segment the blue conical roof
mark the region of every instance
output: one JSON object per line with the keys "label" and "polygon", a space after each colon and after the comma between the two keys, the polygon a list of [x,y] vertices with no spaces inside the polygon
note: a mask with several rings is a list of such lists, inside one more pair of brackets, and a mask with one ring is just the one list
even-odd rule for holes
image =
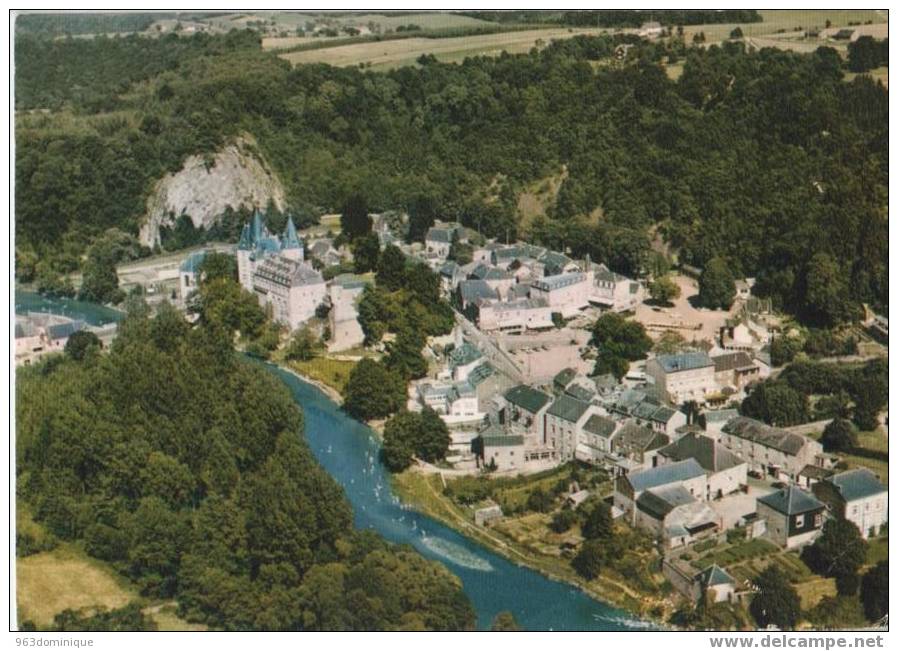
{"label": "blue conical roof", "polygon": [[253,247],[253,240],[249,223],[244,224],[238,244],[238,250],[251,250]]}
{"label": "blue conical roof", "polygon": [[288,217],[288,220],[284,234],[282,244],[282,249],[294,249],[301,248],[301,246],[294,223],[293,222],[292,217]]}
{"label": "blue conical roof", "polygon": [[252,234],[254,243],[258,243],[263,237],[265,229],[262,219],[261,213],[256,209],[254,213],[253,220]]}

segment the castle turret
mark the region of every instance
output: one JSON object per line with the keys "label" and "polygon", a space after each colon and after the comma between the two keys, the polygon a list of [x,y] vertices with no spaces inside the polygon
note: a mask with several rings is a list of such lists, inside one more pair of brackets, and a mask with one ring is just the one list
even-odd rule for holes
{"label": "castle turret", "polygon": [[292,217],[288,217],[286,228],[282,238],[281,253],[286,258],[300,262],[304,261],[304,253],[302,243],[298,236]]}
{"label": "castle turret", "polygon": [[238,277],[241,285],[249,291],[252,291],[252,277],[254,265],[253,258],[253,253],[254,243],[252,234],[252,230],[248,222],[243,227],[237,248]]}

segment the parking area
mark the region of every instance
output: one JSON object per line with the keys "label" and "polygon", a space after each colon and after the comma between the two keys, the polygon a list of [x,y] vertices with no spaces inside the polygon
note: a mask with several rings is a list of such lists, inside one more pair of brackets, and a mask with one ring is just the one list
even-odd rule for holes
{"label": "parking area", "polygon": [[635,309],[635,319],[645,326],[650,336],[656,339],[667,330],[672,330],[680,333],[686,341],[713,340],[719,329],[731,315],[731,311],[711,310],[694,307],[689,299],[698,295],[698,282],[693,278],[680,274],[671,276],[681,290],[680,297],[672,301],[672,307],[663,307],[642,303]]}
{"label": "parking area", "polygon": [[750,485],[747,493],[736,493],[714,501],[710,502],[709,505],[721,519],[722,529],[727,530],[737,525],[740,519],[746,515],[756,511],[756,500],[760,497],[775,491],[767,485],[760,486]]}

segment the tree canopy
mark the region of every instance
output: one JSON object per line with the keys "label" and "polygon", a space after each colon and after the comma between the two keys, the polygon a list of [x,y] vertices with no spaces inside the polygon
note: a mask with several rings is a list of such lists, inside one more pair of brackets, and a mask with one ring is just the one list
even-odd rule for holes
{"label": "tree canopy", "polygon": [[752,600],[749,609],[758,626],[763,628],[773,623],[782,630],[792,630],[797,623],[801,613],[799,596],[782,571],[775,565],[764,569],[755,581],[758,591]]}
{"label": "tree canopy", "polygon": [[[768,48],[754,51],[740,41],[695,48],[681,42],[642,42],[628,34],[573,37],[524,54],[469,59],[464,66],[436,62],[379,73],[320,65],[289,66],[273,52],[262,52],[257,32],[237,31],[224,35],[59,39],[21,36],[16,43],[16,253],[25,277],[36,274],[34,259],[42,261],[44,281],[85,265],[84,251],[111,226],[135,236],[155,180],[178,170],[188,155],[212,153],[247,132],[285,187],[289,208],[295,215],[345,211],[348,238],[368,232],[367,211],[408,208],[416,238],[437,212],[502,240],[525,232],[535,242],[603,262],[621,273],[643,274],[651,251],[651,235],[659,234],[681,262],[712,270],[722,258],[736,275],[757,277],[756,292],[803,319],[830,323],[852,318],[862,301],[883,312],[888,304],[887,188],[888,184],[888,94],[882,85],[864,74],[845,82],[838,57],[829,47],[805,54]],[[519,221],[518,200],[523,192],[556,176],[565,169],[555,201],[525,229]],[[592,66],[626,41],[633,46],[622,65]],[[673,57],[682,61],[683,74],[670,81],[658,63]],[[619,15],[602,13],[592,17],[618,23]],[[570,17],[585,21],[593,12],[573,12]],[[711,301],[726,304],[728,291]],[[363,187],[366,206],[355,200]]]}
{"label": "tree canopy", "polygon": [[[181,617],[227,630],[465,630],[474,626],[474,612],[455,576],[409,549],[391,546],[371,532],[353,532],[351,510],[339,485],[318,465],[302,438],[303,416],[284,384],[258,365],[235,355],[227,330],[215,320],[190,327],[175,310],[163,307],[154,319],[136,302],[123,322],[111,349],[88,364],[61,356],[17,371],[16,466],[20,498],[28,503],[37,520],[56,537],[81,543],[89,554],[104,561],[135,582],[144,596],[177,600]],[[138,608],[92,614],[62,613],[54,624],[58,630],[141,629],[147,625]]]}

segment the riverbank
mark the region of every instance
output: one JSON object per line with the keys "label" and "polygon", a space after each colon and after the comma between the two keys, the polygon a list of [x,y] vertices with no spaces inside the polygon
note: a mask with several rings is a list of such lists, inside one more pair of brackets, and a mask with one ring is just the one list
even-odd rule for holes
{"label": "riverbank", "polygon": [[413,468],[402,473],[390,476],[393,490],[403,503],[453,529],[462,535],[484,546],[515,564],[538,572],[548,578],[574,586],[592,598],[629,612],[646,621],[645,627],[672,628],[666,621],[677,605],[671,595],[651,595],[641,591],[609,572],[592,581],[586,581],[574,571],[568,559],[537,553],[495,529],[476,525],[460,506],[442,493],[442,478],[436,475],[424,475]]}
{"label": "riverbank", "polygon": [[329,385],[324,382],[304,374],[296,370],[284,362],[271,362],[277,367],[305,382],[314,386],[327,396],[331,400],[341,407],[343,403],[343,398],[337,389]]}

